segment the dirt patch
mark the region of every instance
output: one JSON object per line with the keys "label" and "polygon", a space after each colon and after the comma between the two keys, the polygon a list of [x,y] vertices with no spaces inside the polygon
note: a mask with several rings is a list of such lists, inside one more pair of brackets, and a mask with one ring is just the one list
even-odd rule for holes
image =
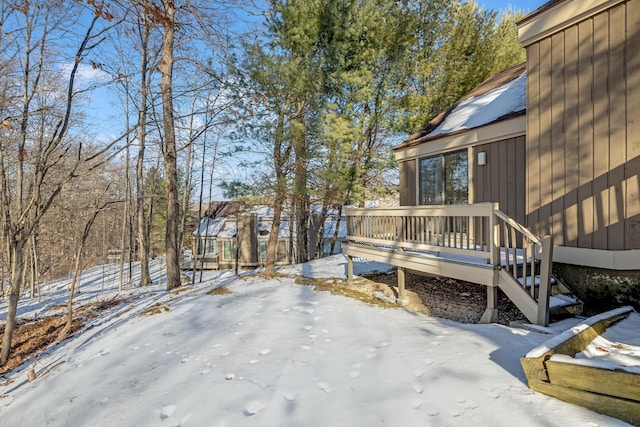
{"label": "dirt patch", "polygon": [[232,294],[232,291],[231,291],[227,288],[223,286],[211,290],[207,292],[207,295],[225,295]]}
{"label": "dirt patch", "polygon": [[[483,286],[438,276],[423,276],[407,274],[405,281],[407,300],[405,307],[417,312],[430,316],[443,318],[462,323],[477,323],[481,318],[486,308],[487,295],[486,288]],[[395,301],[397,297],[397,273],[387,274],[379,273],[355,278],[352,284],[345,279],[312,279],[296,276],[296,283],[303,285],[312,285],[318,291],[328,291],[333,294],[346,296],[369,304],[386,308],[394,308],[398,307]],[[502,292],[498,290],[498,323],[506,325],[513,321],[525,319],[523,315],[511,301]]]}
{"label": "dirt patch", "polygon": [[[34,320],[19,319],[13,334],[11,355],[7,363],[0,367],[0,375],[7,373],[24,363],[28,359],[38,355],[50,346],[59,342],[58,336],[65,326],[67,318],[65,313]],[[100,316],[101,312],[118,305],[125,303],[129,299],[119,298],[107,300],[87,304],[74,308],[74,318],[71,329],[67,334],[67,338],[78,332],[86,321]],[[0,335],[4,334],[4,322],[0,327]]]}
{"label": "dirt patch", "polygon": [[[410,274],[406,274],[405,285],[409,300],[407,307],[430,316],[440,317],[463,323],[477,323],[486,309],[487,292],[484,286],[439,276],[425,276]],[[498,294],[498,323],[506,325],[513,321],[525,319],[523,315],[511,301],[499,289]],[[377,274],[365,276],[370,280],[387,285],[397,292],[397,274],[394,272],[390,274]]]}
{"label": "dirt patch", "polygon": [[142,316],[149,316],[163,313],[169,311],[169,308],[165,305],[159,304],[161,303],[156,303],[143,311],[139,314]]}
{"label": "dirt patch", "polygon": [[345,279],[328,279],[324,278],[318,279],[311,279],[298,276],[296,279],[296,284],[314,286],[316,291],[328,291],[335,295],[340,295],[356,299],[371,305],[379,306],[385,308],[396,308],[394,293],[389,286],[364,278],[357,278],[351,284]]}

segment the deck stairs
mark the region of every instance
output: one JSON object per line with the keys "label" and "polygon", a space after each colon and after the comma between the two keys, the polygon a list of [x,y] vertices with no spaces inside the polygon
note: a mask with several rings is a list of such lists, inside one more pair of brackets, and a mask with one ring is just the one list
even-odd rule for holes
{"label": "deck stairs", "polygon": [[503,213],[495,202],[464,205],[428,206],[412,206],[370,209],[347,209],[347,237],[342,246],[344,252],[348,257],[348,277],[353,278],[353,256],[387,263],[398,267],[398,303],[405,301],[404,288],[405,272],[429,273],[487,286],[487,307],[482,321],[489,322],[497,320],[497,290],[501,289],[531,323],[547,327],[550,315],[555,316],[565,310],[579,310],[581,304],[560,281],[551,276],[553,245],[551,237],[538,238],[523,226]]}

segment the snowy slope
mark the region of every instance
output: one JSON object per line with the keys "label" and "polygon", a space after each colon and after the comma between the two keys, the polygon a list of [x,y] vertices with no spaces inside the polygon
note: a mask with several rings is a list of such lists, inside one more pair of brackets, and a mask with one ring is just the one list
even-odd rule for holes
{"label": "snowy slope", "polygon": [[[39,357],[35,370],[52,369],[29,384],[25,370],[12,374],[13,383],[0,387],[0,426],[449,426],[483,425],[500,426],[562,426],[569,425],[596,426],[626,425],[620,421],[529,391],[518,359],[550,336],[496,325],[464,325],[399,309],[383,309],[295,284],[293,278],[282,277],[268,280],[250,276],[238,279],[226,271],[206,274],[206,281],[181,292],[166,294],[157,286],[144,289],[142,297],[116,315],[96,321],[93,327]],[[309,277],[345,277],[346,261],[342,255],[281,270],[289,274],[303,274]],[[356,263],[356,273],[383,266],[372,263]],[[211,295],[206,292],[225,284],[232,293]],[[158,314],[142,316],[141,312],[157,303]]]}

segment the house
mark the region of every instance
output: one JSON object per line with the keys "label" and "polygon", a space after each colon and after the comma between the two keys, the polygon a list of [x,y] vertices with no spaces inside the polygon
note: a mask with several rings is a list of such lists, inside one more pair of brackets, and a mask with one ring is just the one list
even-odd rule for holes
{"label": "house", "polygon": [[[269,206],[258,206],[248,209],[238,202],[212,202],[209,207],[197,230],[193,232],[193,251],[197,267],[205,269],[232,269],[237,266],[242,269],[251,269],[265,266],[268,242],[274,218],[273,208]],[[311,223],[309,229],[310,248],[323,248],[315,256],[320,257],[340,252],[340,242],[346,235],[346,226],[335,210],[331,209],[322,214],[319,206],[312,206]],[[295,236],[289,214],[286,210],[282,215],[278,233],[276,265],[290,264],[293,260],[291,249]],[[323,240],[318,244],[318,235],[321,231]]]}
{"label": "house", "polygon": [[606,306],[624,303],[640,307],[640,117],[637,109],[640,99],[640,0],[553,0],[519,21],[519,40],[527,52],[527,62],[490,78],[397,147],[395,152],[400,171],[400,205],[405,206],[498,203],[500,210],[538,236],[550,235],[553,239],[553,270],[582,298],[596,306]]}

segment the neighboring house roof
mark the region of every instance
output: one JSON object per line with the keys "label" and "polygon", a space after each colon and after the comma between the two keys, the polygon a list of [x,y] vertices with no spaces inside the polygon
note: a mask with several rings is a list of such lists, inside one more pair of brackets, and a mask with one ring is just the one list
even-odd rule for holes
{"label": "neighboring house roof", "polygon": [[204,218],[201,222],[198,230],[194,231],[193,235],[196,236],[200,235],[201,236],[208,237],[217,236],[220,232],[225,222],[225,218],[218,218],[214,219],[208,218]]}
{"label": "neighboring house roof", "polygon": [[[270,234],[273,221],[258,221],[258,234],[262,237],[267,236]],[[290,237],[290,230],[289,221],[285,220],[281,220],[278,232],[278,238],[282,239]]]}
{"label": "neighboring house roof", "polygon": [[462,132],[525,114],[526,106],[526,65],[524,63],[490,77],[446,110],[433,119],[422,129],[398,146],[396,150],[402,149],[426,142],[430,140]]}

